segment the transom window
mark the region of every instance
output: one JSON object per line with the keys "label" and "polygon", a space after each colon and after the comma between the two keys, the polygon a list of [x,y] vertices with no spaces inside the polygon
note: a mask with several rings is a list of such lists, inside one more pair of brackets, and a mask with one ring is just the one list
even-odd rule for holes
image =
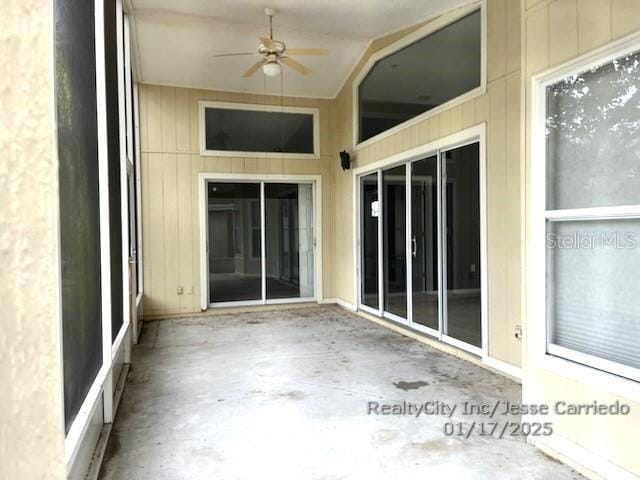
{"label": "transom window", "polygon": [[377,61],[358,86],[358,144],[408,120],[442,105],[449,101],[481,86],[482,42],[481,11],[478,9],[407,46]]}
{"label": "transom window", "polygon": [[201,155],[222,156],[272,156],[317,157],[319,153],[318,124],[318,109],[310,108],[200,101],[200,145]]}
{"label": "transom window", "polygon": [[546,279],[547,353],[633,379],[640,380],[640,253],[640,94],[640,53],[636,51],[609,58],[603,63],[543,83],[546,172]]}

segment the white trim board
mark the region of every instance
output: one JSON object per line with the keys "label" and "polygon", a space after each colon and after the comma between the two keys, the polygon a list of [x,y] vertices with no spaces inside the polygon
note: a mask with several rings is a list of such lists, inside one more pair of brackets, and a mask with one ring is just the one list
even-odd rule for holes
{"label": "white trim board", "polygon": [[[352,83],[352,106],[351,110],[352,122],[352,143],[354,152],[423,121],[451,108],[486,93],[487,89],[487,9],[486,0],[478,0],[439,15],[423,26],[384,48],[373,53],[355,77]],[[481,63],[480,82],[479,86],[452,99],[436,107],[361,142],[359,140],[359,97],[358,92],[360,84],[378,61],[447,26],[479,9],[480,10],[481,20]]]}
{"label": "white trim board", "polygon": [[[283,105],[226,102],[202,100],[198,101],[199,135],[199,152],[201,156],[232,157],[286,158],[307,159],[318,159],[320,156],[320,110],[316,107],[302,107]],[[207,150],[206,145],[206,137],[205,112],[206,108],[212,108],[234,110],[240,110],[262,112],[271,112],[294,113],[310,115],[313,117],[313,153],[292,153],[270,152],[258,152],[223,150]]]}
{"label": "white trim board", "polygon": [[[236,183],[284,183],[305,183],[313,185],[314,237],[315,242],[314,249],[314,299],[303,299],[304,302],[313,301],[319,301],[323,298],[322,237],[322,175],[292,175],[270,174],[234,174],[202,172],[198,174],[198,206],[200,246],[199,250],[200,258],[200,307],[203,312],[210,308],[208,287],[209,283],[207,259],[207,195],[206,186],[209,181]],[[268,301],[258,300],[249,304],[253,305],[276,304],[274,300]],[[242,306],[242,302],[233,302],[233,305],[216,305],[219,306]],[[264,249],[264,240],[262,244]]]}

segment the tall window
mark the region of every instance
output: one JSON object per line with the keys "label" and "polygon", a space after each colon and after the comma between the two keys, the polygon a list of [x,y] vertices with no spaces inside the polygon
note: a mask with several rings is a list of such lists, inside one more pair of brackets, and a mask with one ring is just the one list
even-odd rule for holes
{"label": "tall window", "polygon": [[546,131],[546,258],[547,349],[549,353],[640,381],[640,252],[640,91],[640,52],[620,56],[603,64],[548,82],[544,86],[546,101],[545,121]]}
{"label": "tall window", "polygon": [[481,86],[482,41],[481,12],[478,10],[377,61],[360,84],[358,88],[359,129],[357,142],[362,142],[374,136]]}

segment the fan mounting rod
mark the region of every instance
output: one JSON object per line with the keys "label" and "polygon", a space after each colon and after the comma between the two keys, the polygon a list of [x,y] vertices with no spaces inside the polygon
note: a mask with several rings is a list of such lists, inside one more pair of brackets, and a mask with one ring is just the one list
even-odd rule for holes
{"label": "fan mounting rod", "polygon": [[272,22],[273,16],[275,16],[278,12],[276,9],[267,7],[264,10],[265,15],[269,17],[269,19],[270,39],[273,39],[273,29]]}

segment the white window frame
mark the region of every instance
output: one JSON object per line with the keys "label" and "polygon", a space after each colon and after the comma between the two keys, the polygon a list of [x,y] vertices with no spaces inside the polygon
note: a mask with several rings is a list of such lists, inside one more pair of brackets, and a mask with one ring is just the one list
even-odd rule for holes
{"label": "white window frame", "polygon": [[610,220],[620,218],[640,218],[640,205],[579,208],[575,209],[546,210],[546,87],[560,81],[569,76],[582,73],[592,68],[604,65],[624,55],[640,50],[640,33],[633,34],[573,60],[533,76],[530,83],[531,121],[529,197],[530,213],[530,233],[525,265],[527,274],[526,306],[529,329],[529,343],[536,364],[545,369],[566,377],[584,382],[597,388],[629,398],[640,400],[640,373],[638,369],[555,345],[549,344],[546,296],[546,221],[581,220]]}
{"label": "white window frame", "polygon": [[[424,334],[428,335],[441,342],[480,357],[483,363],[517,378],[521,378],[521,372],[519,368],[489,356],[488,318],[487,218],[486,197],[486,124],[482,123],[451,135],[397,154],[390,157],[353,170],[353,189],[354,193],[353,208],[355,221],[354,226],[354,294],[357,309],[375,316],[391,320]],[[443,333],[442,324],[445,313],[440,309],[438,330],[433,329],[412,321],[412,296],[407,294],[407,319],[402,318],[384,311],[383,264],[382,229],[384,209],[382,195],[378,196],[380,214],[378,232],[379,310],[361,304],[361,248],[360,180],[363,176],[378,172],[378,181],[380,186],[382,170],[406,164],[407,183],[410,187],[410,167],[412,162],[474,143],[479,143],[480,199],[481,313],[481,333],[482,339],[481,348],[458,340]],[[407,194],[406,223],[406,251],[411,252],[411,197]],[[411,262],[407,262],[407,292],[412,292],[412,279]],[[438,238],[439,257],[443,254],[440,234]],[[440,162],[438,162],[438,175],[441,175]],[[438,201],[441,202],[441,192],[438,192]]]}
{"label": "white window frame", "polygon": [[[201,100],[199,103],[199,144],[201,156],[230,157],[255,157],[278,158],[317,159],[320,155],[320,146],[319,109],[314,107],[302,107],[275,105],[209,101]],[[205,118],[205,108],[269,112],[295,113],[311,115],[313,118],[313,153],[295,153],[273,152],[256,151],[210,150],[206,149]]]}
{"label": "white window frame", "polygon": [[[323,301],[322,244],[322,177],[318,175],[241,174],[200,173],[198,176],[200,248],[200,307],[202,311],[212,308],[220,308],[238,306],[263,305],[310,302],[319,302]],[[256,300],[209,303],[208,235],[207,202],[207,186],[209,182],[248,183],[260,184],[261,220],[261,257],[262,285],[261,298]],[[277,299],[266,299],[266,260],[265,197],[265,183],[287,183],[308,184],[312,185],[312,190],[314,241],[314,289],[312,297],[301,297]]]}
{"label": "white window frame", "polygon": [[[384,48],[372,54],[363,68],[359,71],[352,84],[352,95],[353,149],[358,150],[366,147],[380,140],[419,123],[442,112],[486,93],[487,87],[487,15],[486,0],[476,0],[469,4],[437,16],[415,31]],[[363,141],[359,143],[359,86],[378,61],[416,42],[470,14],[480,9],[481,23],[481,63],[480,86],[462,94],[438,106]]]}

